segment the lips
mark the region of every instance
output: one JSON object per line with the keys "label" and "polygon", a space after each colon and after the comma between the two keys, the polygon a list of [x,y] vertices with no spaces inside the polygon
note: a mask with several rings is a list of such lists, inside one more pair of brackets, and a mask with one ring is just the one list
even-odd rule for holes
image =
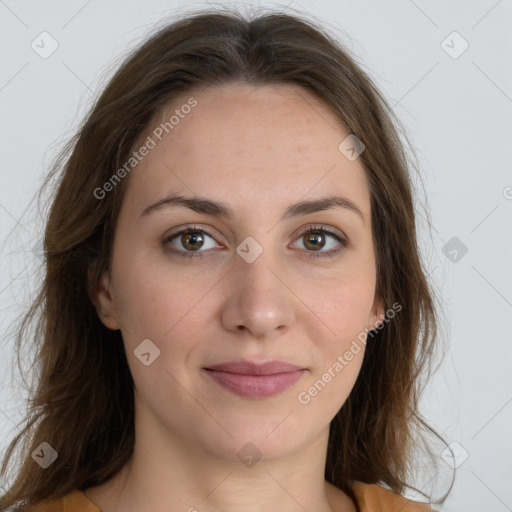
{"label": "lips", "polygon": [[232,373],[251,375],[268,375],[303,370],[303,368],[283,361],[273,361],[262,363],[247,361],[234,361],[219,364],[207,367],[206,369],[222,371]]}
{"label": "lips", "polygon": [[238,361],[236,362],[228,362],[210,366],[207,368],[203,368],[203,372],[210,378],[225,389],[239,396],[254,398],[265,398],[279,393],[290,387],[298,381],[307,370],[301,367],[281,361],[273,361],[265,363],[260,363],[248,361]]}

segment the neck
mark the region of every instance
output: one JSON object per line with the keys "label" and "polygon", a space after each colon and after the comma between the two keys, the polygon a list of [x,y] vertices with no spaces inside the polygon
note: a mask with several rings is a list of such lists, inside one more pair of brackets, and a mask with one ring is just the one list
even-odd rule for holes
{"label": "neck", "polygon": [[287,444],[287,439],[276,439],[277,433],[249,442],[226,436],[225,440],[219,437],[219,442],[206,444],[177,434],[148,414],[136,416],[135,432],[145,432],[136,436],[134,451],[130,460],[117,475],[104,484],[88,489],[86,495],[102,512],[137,512],[148,510],[155,512],[212,512],[220,510],[227,512],[258,512],[277,509],[281,512],[303,512],[308,509],[317,512],[342,512],[355,510],[353,503],[347,495],[326,481],[324,477],[329,430],[328,426],[312,441],[297,442],[299,447],[284,454],[281,448]]}

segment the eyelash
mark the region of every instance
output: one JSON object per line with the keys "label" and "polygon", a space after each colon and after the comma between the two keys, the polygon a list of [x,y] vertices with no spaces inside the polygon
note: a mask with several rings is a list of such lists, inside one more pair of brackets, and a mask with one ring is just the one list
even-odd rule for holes
{"label": "eyelash", "polygon": [[[324,229],[323,225],[319,227],[312,226],[300,234],[298,238],[300,238],[312,233],[317,234],[325,234],[334,238],[341,245],[336,249],[331,249],[330,251],[324,252],[306,251],[310,253],[308,257],[313,258],[326,258],[333,257],[337,255],[348,246],[348,241],[339,235],[329,230]],[[192,233],[204,233],[214,239],[213,235],[206,230],[195,226],[190,226],[180,231],[175,233],[163,240],[164,246],[181,235]],[[184,251],[168,248],[171,253],[176,254],[182,257],[190,259],[195,257],[198,258],[202,258],[205,251],[198,251],[194,252],[190,251]]]}

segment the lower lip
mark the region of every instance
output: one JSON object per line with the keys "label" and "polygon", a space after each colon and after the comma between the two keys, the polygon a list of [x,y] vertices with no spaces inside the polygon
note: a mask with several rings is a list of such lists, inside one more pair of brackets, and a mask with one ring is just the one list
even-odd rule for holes
{"label": "lower lip", "polygon": [[302,370],[268,375],[253,375],[239,374],[221,371],[203,369],[203,371],[224,388],[239,396],[255,398],[263,398],[275,395],[290,387],[300,379],[306,370]]}

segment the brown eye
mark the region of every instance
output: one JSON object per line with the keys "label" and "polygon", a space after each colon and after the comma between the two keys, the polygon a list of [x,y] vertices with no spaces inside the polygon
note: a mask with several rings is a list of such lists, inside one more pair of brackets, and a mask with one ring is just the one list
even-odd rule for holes
{"label": "brown eye", "polygon": [[[163,245],[168,247],[169,251],[184,257],[203,257],[203,253],[208,251],[200,249],[208,249],[218,247],[211,235],[203,229],[193,227],[189,227],[170,236],[163,240]],[[208,238],[210,238],[213,243],[208,247]]]}
{"label": "brown eye", "polygon": [[[162,241],[163,245],[168,247],[169,251],[183,257],[190,258],[197,257],[202,258],[204,253],[208,253],[207,249],[218,248],[212,235],[203,229],[192,226],[187,227],[187,228],[173,234]],[[339,253],[349,245],[347,239],[333,232],[326,229],[322,227],[311,227],[300,235],[299,240],[303,240],[303,252],[307,253],[310,258],[324,257],[323,258],[333,257]],[[329,248],[330,240],[335,240],[334,248]],[[212,240],[213,244],[208,248],[208,238]],[[329,250],[322,250],[327,246]]]}
{"label": "brown eye", "polygon": [[200,248],[204,243],[204,238],[200,232],[196,231],[192,232],[181,233],[181,239],[183,247],[188,250],[196,250]]}
{"label": "brown eye", "polygon": [[[348,246],[348,241],[343,237],[335,233],[325,229],[322,227],[311,227],[300,235],[299,240],[303,240],[304,249],[309,253],[308,256],[312,258],[323,257],[333,257],[339,253]],[[326,245],[329,245],[329,239],[333,239],[337,242],[331,250],[322,251]]]}
{"label": "brown eye", "polygon": [[308,249],[317,250],[323,248],[325,244],[325,236],[321,233],[308,233],[304,235],[305,245]]}

